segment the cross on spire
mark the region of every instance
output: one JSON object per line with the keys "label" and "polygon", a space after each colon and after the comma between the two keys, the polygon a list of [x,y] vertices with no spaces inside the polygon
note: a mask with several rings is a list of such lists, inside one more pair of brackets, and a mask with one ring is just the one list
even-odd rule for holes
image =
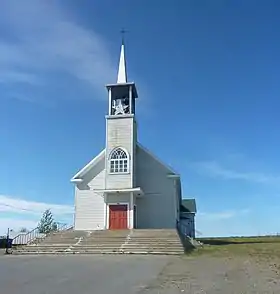
{"label": "cross on spire", "polygon": [[120,57],[119,62],[119,67],[118,72],[117,83],[127,83],[127,79],[126,64],[125,54],[124,35],[127,31],[123,29],[120,31],[122,35],[122,41]]}
{"label": "cross on spire", "polygon": [[120,32],[122,37],[122,45],[124,45],[125,35],[128,31],[123,28],[122,28]]}

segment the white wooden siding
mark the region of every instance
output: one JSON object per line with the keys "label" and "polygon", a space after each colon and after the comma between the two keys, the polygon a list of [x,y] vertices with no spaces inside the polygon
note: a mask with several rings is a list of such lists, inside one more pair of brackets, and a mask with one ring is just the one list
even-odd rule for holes
{"label": "white wooden siding", "polygon": [[95,192],[94,190],[104,189],[105,185],[105,158],[94,167],[87,174],[82,184],[78,184],[75,189],[75,217],[74,226],[75,230],[91,230],[104,229],[105,224],[104,221],[104,199],[103,194],[99,192]]}
{"label": "white wooden siding", "polygon": [[133,185],[133,180],[132,176],[133,174],[133,170],[134,150],[134,116],[124,117],[119,117],[107,117],[107,136],[106,153],[107,163],[108,163],[109,156],[112,150],[117,147],[121,147],[125,149],[129,154],[129,173],[125,174],[110,174],[110,166],[111,165],[107,164],[107,173],[106,186],[107,189],[122,188],[131,188]]}
{"label": "white wooden siding", "polygon": [[177,197],[177,190],[173,179],[166,176],[170,174],[170,170],[166,168],[155,159],[151,155],[144,151],[141,147],[137,146],[136,153],[136,184],[142,188],[145,194],[145,195],[136,199],[137,211],[137,224],[138,228],[176,228]]}
{"label": "white wooden siding", "polygon": [[121,194],[117,193],[111,193],[107,195],[107,202],[110,203],[115,203],[130,202],[130,193],[125,193]]}

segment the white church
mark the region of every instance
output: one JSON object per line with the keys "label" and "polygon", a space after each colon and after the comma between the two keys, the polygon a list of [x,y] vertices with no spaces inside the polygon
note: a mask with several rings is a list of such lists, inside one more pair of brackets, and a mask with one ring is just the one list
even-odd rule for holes
{"label": "white church", "polygon": [[[135,115],[136,103],[138,96],[135,82],[128,82],[127,75],[124,43],[122,43],[118,70],[117,83],[105,85],[108,91],[108,115],[106,115],[106,141],[105,148],[70,180],[75,186],[75,205],[74,230],[102,230],[107,229],[111,230],[124,229],[154,229],[175,228],[184,214],[183,221],[187,224],[194,235],[194,221],[195,209],[183,208],[180,176],[171,168],[164,163],[138,142],[137,137],[137,123]],[[191,200],[192,208],[195,202]]]}

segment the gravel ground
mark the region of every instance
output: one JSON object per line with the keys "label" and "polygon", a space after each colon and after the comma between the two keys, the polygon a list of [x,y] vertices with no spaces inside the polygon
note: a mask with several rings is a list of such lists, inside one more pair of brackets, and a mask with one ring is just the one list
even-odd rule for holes
{"label": "gravel ground", "polygon": [[145,288],[141,293],[158,294],[166,294],[185,293],[196,294],[200,293],[215,294],[219,293],[224,294],[263,293],[261,294],[270,293],[280,294],[280,261],[270,260],[259,260],[242,256],[232,258],[224,257],[198,256],[194,257],[189,257],[173,259],[164,267],[158,278]]}

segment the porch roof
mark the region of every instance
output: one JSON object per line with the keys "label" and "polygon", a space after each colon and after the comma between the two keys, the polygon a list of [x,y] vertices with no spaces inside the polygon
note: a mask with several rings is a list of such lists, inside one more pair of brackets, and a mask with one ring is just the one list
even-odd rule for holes
{"label": "porch roof", "polygon": [[108,193],[106,194],[115,193],[131,193],[131,192],[137,195],[138,196],[140,196],[144,194],[144,193],[140,187],[136,187],[134,188],[114,189],[94,190],[97,192]]}

